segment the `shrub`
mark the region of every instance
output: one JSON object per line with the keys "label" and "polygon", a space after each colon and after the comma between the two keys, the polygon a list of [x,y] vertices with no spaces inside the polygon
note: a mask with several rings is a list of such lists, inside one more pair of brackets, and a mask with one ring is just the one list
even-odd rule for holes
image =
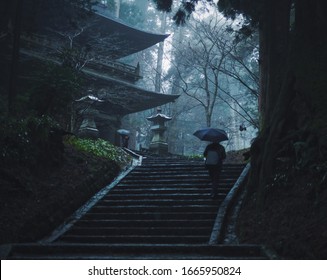
{"label": "shrub", "polygon": [[60,130],[58,125],[49,116],[43,116],[41,117],[30,117],[23,119],[10,119],[6,118],[1,120],[3,124],[0,128],[0,148],[1,166],[5,167],[9,167],[13,165],[34,166],[42,161],[42,164],[51,164],[58,160],[63,154],[61,137],[54,137]]}
{"label": "shrub", "polygon": [[89,139],[84,139],[78,138],[74,136],[66,137],[65,143],[72,146],[78,150],[92,154],[99,157],[108,159],[116,162],[121,165],[124,165],[131,160],[130,156],[126,154],[123,150],[113,145],[109,142],[102,139],[95,139],[97,140]]}

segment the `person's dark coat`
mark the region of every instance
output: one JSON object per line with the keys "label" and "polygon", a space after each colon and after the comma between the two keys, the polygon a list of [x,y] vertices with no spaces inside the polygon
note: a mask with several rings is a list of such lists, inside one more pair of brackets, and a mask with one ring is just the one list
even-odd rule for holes
{"label": "person's dark coat", "polygon": [[221,144],[217,143],[210,143],[206,148],[203,154],[206,159],[209,152],[210,151],[216,151],[218,153],[219,157],[219,159],[216,165],[219,166],[221,166],[223,161],[226,157],[226,153],[224,148]]}
{"label": "person's dark coat", "polygon": [[[219,179],[222,168],[223,161],[226,157],[226,153],[224,148],[221,144],[217,143],[210,143],[206,148],[203,155],[206,159],[206,163],[205,165],[208,170],[212,183],[212,191],[211,195],[214,197],[217,197]],[[209,154],[211,153],[212,156],[211,150],[212,151],[216,152],[218,156],[215,164],[209,161]]]}

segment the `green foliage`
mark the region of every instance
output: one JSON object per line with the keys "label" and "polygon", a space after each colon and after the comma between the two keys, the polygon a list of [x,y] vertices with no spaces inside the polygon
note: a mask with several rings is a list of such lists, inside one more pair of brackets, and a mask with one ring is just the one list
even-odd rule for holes
{"label": "green foliage", "polygon": [[72,102],[79,95],[82,81],[77,72],[69,67],[65,67],[52,64],[49,64],[39,72],[35,73],[35,76],[38,77],[37,81],[27,93],[29,100],[27,105],[31,112],[37,116],[49,115],[64,127],[67,128],[70,120],[71,108]]}
{"label": "green foliage", "polygon": [[307,168],[317,160],[317,147],[311,145],[307,142],[303,141],[298,141],[293,144],[295,153],[295,168],[300,170],[306,168]]}
{"label": "green foliage", "polygon": [[195,154],[194,155],[190,155],[186,157],[189,159],[200,160],[203,160],[203,155]]}
{"label": "green foliage", "polygon": [[153,1],[156,5],[156,6],[159,11],[170,12],[172,7],[173,1],[171,0],[153,0]]}
{"label": "green foliage", "polygon": [[283,142],[283,148],[278,152],[280,156],[275,162],[275,170],[273,180],[270,185],[272,187],[285,187],[308,188],[317,198],[322,190],[326,190],[327,172],[327,163],[326,158],[327,154],[326,143],[319,135],[319,131],[315,131],[313,126],[306,125],[302,122],[300,123],[304,126],[301,129],[293,130],[287,133],[287,141]]}
{"label": "green foliage", "polygon": [[56,137],[59,128],[57,123],[47,116],[43,116],[39,118],[33,117],[22,119],[12,119],[4,118],[0,120],[3,124],[0,128],[0,153],[1,161],[0,166],[8,168],[15,165],[28,166],[34,168],[38,163],[47,164],[51,164],[59,162],[63,153],[61,137]]}
{"label": "green foliage", "polygon": [[281,162],[275,171],[274,176],[271,182],[266,188],[269,189],[280,188],[278,187],[286,188],[290,188],[294,185],[295,181],[295,174],[294,170],[292,166],[289,162]]}
{"label": "green foliage", "polygon": [[[182,1],[179,8],[173,17],[173,19],[176,23],[177,25],[181,25],[185,24],[186,21],[195,10],[195,7],[199,0],[190,0],[188,1]],[[167,12],[171,12],[172,8],[173,2],[172,0],[154,0],[152,1],[156,4],[156,8],[160,11]],[[213,3],[212,2],[214,1],[210,0],[205,0],[201,2]]]}
{"label": "green foliage", "polygon": [[235,19],[237,15],[242,14],[247,18],[251,18],[251,23],[254,24],[258,22],[260,17],[261,15],[262,17],[262,7],[264,4],[265,0],[258,0],[254,2],[255,1],[247,0],[219,0],[217,4],[218,6],[219,11],[223,13],[226,17],[228,17],[232,19]]}
{"label": "green foliage", "polygon": [[84,139],[78,138],[74,136],[70,136],[72,137],[69,137],[65,140],[66,144],[70,144],[71,145],[78,150],[81,151],[89,153],[99,157],[115,161],[121,164],[127,163],[130,159],[128,155],[119,148],[116,147],[109,142],[102,139],[95,139],[97,140],[89,139]]}
{"label": "green foliage", "polygon": [[59,52],[58,57],[62,64],[63,68],[68,69],[66,70],[71,69],[70,73],[71,72],[75,74],[74,71],[79,71],[84,67],[87,62],[89,58],[89,53],[91,49],[92,48],[88,45],[83,46],[85,47],[63,47],[59,49]]}

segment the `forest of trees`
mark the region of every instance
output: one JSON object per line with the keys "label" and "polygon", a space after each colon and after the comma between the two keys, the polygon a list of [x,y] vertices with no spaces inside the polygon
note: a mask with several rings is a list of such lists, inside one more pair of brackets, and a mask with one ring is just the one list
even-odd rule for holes
{"label": "forest of trees", "polygon": [[[197,20],[194,16],[186,24],[190,26],[178,27],[172,19],[174,15],[173,13],[158,12],[153,1],[99,1],[109,14],[113,14],[132,25],[145,30],[170,34],[170,39],[146,51],[127,57],[121,61],[133,64],[140,62],[143,79],[139,85],[147,89],[168,94],[181,94],[182,96],[178,102],[165,108],[166,113],[172,115],[175,121],[170,123],[168,134],[172,153],[188,154],[198,154],[202,152],[201,141],[195,148],[189,135],[195,131],[192,125],[184,131],[180,131],[181,127],[185,127],[185,118],[191,125],[195,119],[198,121],[198,127],[219,126],[225,128],[231,137],[226,147],[230,150],[248,147],[258,127],[257,103],[258,92],[258,58],[256,54],[258,46],[256,41],[256,35],[251,36],[251,38],[239,35],[239,27],[219,15],[217,9],[208,9],[203,5],[197,12]],[[58,114],[65,114],[64,128],[73,131],[72,123],[70,122],[71,106],[65,106],[64,103],[77,97],[82,90],[76,75],[88,63],[93,60],[94,52],[89,52],[92,47],[101,52],[101,44],[94,39],[86,48],[76,48],[75,40],[78,40],[81,33],[91,29],[92,20],[88,18],[87,12],[94,1],[81,1],[77,5],[85,5],[86,11],[84,15],[76,15],[73,18],[68,17],[67,27],[70,21],[73,24],[65,31],[53,28],[50,31],[66,44],[64,48],[59,43],[55,54],[66,67],[65,72],[72,80],[66,85],[60,82],[49,83],[49,79],[56,76],[59,81],[61,78],[57,68],[42,71],[42,80],[50,85],[32,85],[33,92],[44,91],[45,87],[51,88],[52,95],[51,99],[44,100],[39,96],[35,105],[35,99],[27,97],[32,91],[17,93],[22,90],[17,88],[17,70],[19,66],[19,55],[17,53],[21,44],[19,38],[21,32],[23,35],[34,30],[38,13],[50,14],[45,5],[60,7],[63,3],[51,2],[42,5],[37,1],[32,5],[24,5],[23,29],[17,21],[17,38],[12,38],[14,45],[10,75],[11,85],[8,90],[4,87],[1,92],[8,97],[8,105],[2,109],[15,116],[15,111],[37,111],[38,115],[58,111]],[[150,125],[144,118],[154,112],[141,112],[127,117],[125,125],[133,128],[139,128],[148,135],[146,142],[150,140]],[[21,13],[21,8],[14,3],[5,2],[5,9],[2,9],[8,18],[8,14],[14,16],[14,12]],[[198,68],[191,71],[192,56],[198,56],[197,60],[202,69]],[[2,30],[3,38],[8,39],[8,27],[4,16]],[[192,47],[201,43],[203,49],[207,49],[207,58],[201,57],[202,49]],[[38,50],[46,56],[49,49]],[[22,100],[34,100],[32,103],[19,102]],[[247,127],[246,131],[239,131],[240,126]],[[217,38],[226,30],[225,35],[217,41]],[[178,9],[178,1],[174,3],[174,9]],[[185,57],[185,49],[188,57]]]}
{"label": "forest of trees", "polygon": [[[177,26],[173,20],[174,13],[159,14],[152,9],[146,9],[147,15],[142,28],[148,29],[150,24],[153,29],[153,22],[157,22],[157,30],[171,35],[168,39],[156,49],[156,47],[138,54],[143,76],[142,86],[169,94],[180,94],[181,96],[174,104],[165,106],[166,113],[174,118],[168,125],[168,137],[170,152],[175,153],[189,155],[201,154],[204,147],[200,141],[194,143],[194,127],[192,123],[196,122],[198,127],[212,126],[221,127],[227,130],[230,136],[230,141],[226,144],[229,151],[249,147],[251,139],[255,137],[258,126],[257,102],[258,94],[258,59],[257,55],[258,45],[256,34],[247,38],[239,33],[239,25],[223,17],[215,7],[201,5],[183,26]],[[132,127],[140,127],[144,134],[150,134],[149,130],[150,124],[145,121],[145,117],[153,112],[143,112],[129,117]],[[246,131],[239,131],[240,126],[247,127]],[[178,7],[177,1],[174,5],[175,11]],[[194,65],[193,61],[197,61],[197,65]],[[206,53],[206,58],[202,55]]]}
{"label": "forest of trees", "polygon": [[[171,34],[169,40],[159,46],[125,59],[128,61],[141,61],[142,74],[144,78],[140,85],[166,93],[181,94],[180,100],[175,104],[168,106],[165,110],[176,119],[170,124],[169,133],[171,141],[172,150],[183,154],[186,148],[179,149],[175,139],[187,144],[186,136],[192,134],[190,130],[178,132],[181,126],[187,127],[187,123],[180,124],[178,120],[193,122],[193,118],[202,116],[198,126],[219,126],[225,128],[233,140],[233,135],[240,139],[239,127],[253,127],[253,131],[248,133],[247,146],[251,139],[255,137],[255,130],[259,128],[259,134],[252,146],[252,186],[265,186],[273,176],[276,158],[289,158],[289,165],[305,168],[313,164],[318,166],[309,170],[325,170],[319,165],[323,164],[326,148],[325,106],[326,72],[324,65],[326,54],[325,45],[326,37],[323,31],[326,21],[322,14],[324,3],[318,0],[308,3],[304,0],[270,1],[253,1],[220,0],[217,7],[212,1],[109,1],[99,1],[107,7],[109,13],[113,13],[131,24],[140,28],[149,29]],[[17,73],[19,66],[20,35],[33,29],[33,17],[21,17],[26,10],[22,11],[21,1],[4,1],[1,20],[1,39],[11,38],[13,43],[11,64],[8,72],[9,88],[2,82],[1,93],[7,101],[7,106],[2,105],[2,111],[14,115],[21,110],[20,98],[17,86]],[[40,115],[62,106],[62,102],[67,102],[64,92],[70,92],[71,98],[75,95],[77,81],[73,71],[70,83],[72,90],[62,89],[67,86],[56,83],[51,105],[54,108],[44,108],[47,102],[40,104],[34,104]],[[87,62],[85,50],[58,50],[64,62],[74,67],[81,67]],[[150,125],[143,119],[151,112],[144,112],[127,118],[127,125],[141,127],[146,134]],[[70,19],[71,23],[84,17],[95,2],[91,1],[70,1],[75,5],[85,7],[85,15],[76,15]],[[42,5],[36,1],[27,6],[36,13],[46,10]],[[60,74],[54,68],[48,74],[61,80]],[[191,147],[187,153],[198,153],[202,147]],[[61,3],[48,1],[47,5],[62,5],[65,1]],[[72,43],[74,38],[68,34],[66,39]],[[230,149],[243,147],[234,143]],[[44,76],[44,83],[50,77]],[[164,12],[159,13],[154,8]]]}
{"label": "forest of trees", "polygon": [[[104,51],[103,42],[90,30],[95,4],[100,5],[108,15],[117,17],[134,27],[156,33],[171,34],[164,42],[136,54],[123,58],[120,62],[135,65],[139,62],[142,78],[137,85],[151,91],[181,95],[174,103],[163,106],[163,112],[173,118],[168,125],[167,136],[171,153],[182,155],[201,155],[205,144],[192,135],[196,129],[207,126],[223,128],[228,132],[229,140],[224,144],[228,150],[250,149],[251,168],[247,185],[248,195],[255,194],[255,202],[258,209],[262,209],[269,193],[278,188],[307,188],[313,200],[312,205],[321,205],[321,197],[326,197],[327,175],[327,36],[326,1],[320,0],[174,0],[48,0],[18,1],[5,0],[0,3],[0,65],[3,70],[0,79],[1,114],[0,119],[4,125],[0,128],[0,171],[7,176],[8,166],[17,164],[36,165],[40,159],[46,162],[58,162],[63,144],[49,137],[51,130],[74,134],[72,101],[80,98],[87,87],[80,74],[82,69]],[[28,47],[28,39],[38,27],[40,14],[54,24],[48,32],[60,39],[64,44],[48,47],[47,35],[37,38],[45,44],[36,55],[54,57],[61,63],[33,63],[21,53],[22,46]],[[150,123],[145,119],[157,109],[127,115],[123,121],[124,128],[141,132],[146,147],[150,140]],[[92,34],[92,43],[76,47],[75,42],[86,29]],[[52,12],[59,8],[62,21]],[[59,25],[66,25],[65,33],[55,27]],[[113,43],[111,51],[114,55],[115,47]]]}

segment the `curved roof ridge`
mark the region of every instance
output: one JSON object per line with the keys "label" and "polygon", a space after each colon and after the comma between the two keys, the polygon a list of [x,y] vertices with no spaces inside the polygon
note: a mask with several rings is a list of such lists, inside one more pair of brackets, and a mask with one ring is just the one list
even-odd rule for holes
{"label": "curved roof ridge", "polygon": [[100,5],[96,5],[95,7],[94,5],[95,11],[94,13],[105,18],[120,24],[125,25],[125,26],[142,32],[155,35],[164,36],[165,36],[166,39],[171,34],[166,34],[153,32],[148,30],[144,30],[138,27],[133,26],[125,21],[121,19],[116,17],[109,13],[105,13],[100,10],[99,11],[99,7],[101,9],[102,8],[98,6]]}

